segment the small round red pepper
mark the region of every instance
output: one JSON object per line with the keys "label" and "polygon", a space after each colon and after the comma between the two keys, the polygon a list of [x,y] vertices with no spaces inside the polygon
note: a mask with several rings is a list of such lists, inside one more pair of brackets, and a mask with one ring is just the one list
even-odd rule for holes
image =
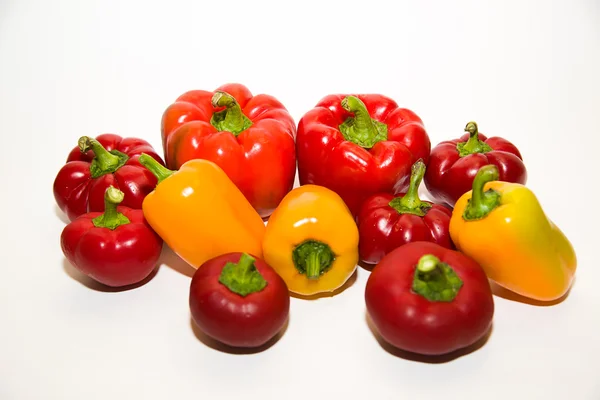
{"label": "small round red pepper", "polygon": [[385,256],[373,270],[367,281],[365,292],[365,298],[367,311],[376,329],[385,341],[395,347],[413,353],[428,355],[442,355],[472,345],[485,336],[491,325],[494,313],[494,305],[490,283],[481,266],[470,258],[455,250],[447,249],[431,242],[412,242],[396,249]]}
{"label": "small round red pepper", "polygon": [[105,212],[87,212],[65,226],[61,235],[61,248],[68,261],[77,269],[98,282],[111,287],[121,287],[139,283],[149,276],[156,266],[162,250],[163,241],[152,229],[144,218],[142,210],[134,209],[120,205],[124,198],[124,193],[111,185],[105,192]]}
{"label": "small round red pepper", "polygon": [[411,176],[409,188],[406,193],[396,196],[386,193],[376,194],[367,199],[363,204],[357,218],[357,223],[359,230],[359,250],[360,258],[364,263],[376,264],[389,252],[407,243],[417,241],[430,241],[447,248],[454,248],[449,232],[449,227],[452,211],[443,205],[419,199],[418,191],[427,167],[422,160],[418,160],[411,168]]}
{"label": "small round red pepper", "polygon": [[299,181],[301,185],[312,184],[323,186],[337,193],[344,201],[355,217],[362,203],[371,195],[383,192],[395,194],[407,190],[411,166],[417,159],[423,159],[427,163],[431,146],[429,137],[422,121],[419,116],[410,110],[401,107],[392,99],[382,95],[370,94],[366,95],[329,95],[320,100],[315,107],[307,112],[299,122],[297,136],[297,149]]}
{"label": "small round red pepper", "polygon": [[123,191],[125,195],[122,205],[136,209],[141,209],[142,203],[146,195],[154,189],[157,183],[156,177],[139,163],[138,159],[140,154],[145,153],[156,159],[162,165],[165,164],[153,148],[147,141],[137,138],[126,138],[113,134],[102,134],[94,138],[84,136],[79,139],[78,144],[68,155],[66,163],[59,171],[54,181],[53,188],[55,200],[60,209],[66,214],[70,221],[87,212],[100,212],[104,210],[104,194],[107,188],[111,185]]}
{"label": "small round red pepper", "polygon": [[280,332],[288,319],[290,304],[289,292],[285,282],[265,261],[245,253],[236,252],[224,254],[209,260],[198,268],[191,281],[189,297],[189,303],[192,317],[196,325],[207,335],[220,342],[233,347],[244,347],[249,348],[258,347],[265,344]]}
{"label": "small round red pepper", "polygon": [[469,122],[464,129],[466,133],[460,138],[441,142],[432,149],[424,180],[427,189],[436,200],[444,202],[453,207],[460,196],[471,190],[474,177],[482,166],[492,164],[498,167],[500,181],[525,184],[527,179],[527,172],[519,150],[509,141],[500,137],[488,137],[478,132],[478,125],[474,122]]}

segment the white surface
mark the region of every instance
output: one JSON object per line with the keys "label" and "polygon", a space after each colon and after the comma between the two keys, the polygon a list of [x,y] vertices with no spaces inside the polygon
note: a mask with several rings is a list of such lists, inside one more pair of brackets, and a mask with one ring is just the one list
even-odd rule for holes
{"label": "white surface", "polygon": [[[0,106],[2,209],[0,299],[0,399],[123,399],[142,398],[337,399],[347,395],[364,399],[599,399],[600,315],[598,248],[598,111],[600,107],[600,7],[598,1],[507,1],[492,7],[476,1],[385,2],[381,1],[281,2],[119,1],[1,1],[0,6]],[[232,355],[213,349],[198,338],[191,326],[187,301],[190,271],[168,253],[155,278],[139,289],[113,293],[94,290],[65,262],[57,240],[65,223],[53,204],[52,179],[79,136],[109,132],[145,138],[160,149],[160,118],[165,106],[189,88],[213,89],[225,82],[243,82],[254,92],[272,93],[288,107],[296,121],[324,95],[336,92],[377,92],[389,95],[424,118],[433,144],[461,134],[466,121],[476,120],[484,134],[505,136],[520,148],[527,162],[529,182],[548,214],[573,241],[579,260],[578,277],[567,301],[551,307],[538,307],[495,297],[496,311],[493,331],[487,343],[477,351],[444,363],[430,364],[394,356],[379,346],[365,321],[363,292],[368,272],[360,268],[354,285],[338,296],[313,302],[292,299],[289,327],[279,342],[260,354]]]}

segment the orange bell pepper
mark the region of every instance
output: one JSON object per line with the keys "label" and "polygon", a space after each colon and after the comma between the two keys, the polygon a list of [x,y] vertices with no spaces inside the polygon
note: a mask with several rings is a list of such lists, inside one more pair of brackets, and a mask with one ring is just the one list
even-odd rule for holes
{"label": "orange bell pepper", "polygon": [[531,299],[542,301],[554,301],[565,295],[573,281],[577,265],[576,255],[570,242],[556,225],[548,219],[535,195],[523,184],[498,181],[498,168],[492,164],[479,169],[473,183],[472,190],[462,195],[455,205],[449,226],[451,238],[459,250],[472,258],[481,265],[490,279],[506,289]]}
{"label": "orange bell pepper", "polygon": [[143,154],[139,158],[140,163],[157,177],[158,182],[154,190],[145,197],[142,207],[146,220],[170,248],[185,261],[196,269],[209,259],[231,252],[246,252],[258,258],[262,257],[262,244],[265,228],[263,220],[244,196],[218,165],[208,160],[194,159],[185,163],[176,171],[170,170],[161,165],[148,155]]}

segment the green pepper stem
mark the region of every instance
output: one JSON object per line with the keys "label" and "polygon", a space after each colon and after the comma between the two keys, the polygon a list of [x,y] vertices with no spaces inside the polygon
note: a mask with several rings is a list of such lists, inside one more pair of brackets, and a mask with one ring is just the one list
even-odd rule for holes
{"label": "green pepper stem", "polygon": [[457,148],[460,158],[471,154],[478,153],[485,153],[493,150],[489,145],[479,139],[478,134],[479,136],[478,127],[475,121],[471,121],[466,124],[464,131],[469,133],[469,139],[465,142],[461,142],[457,144]]}
{"label": "green pepper stem", "polygon": [[118,189],[111,185],[106,189],[104,197],[105,210],[101,215],[92,219],[93,226],[107,228],[113,230],[122,225],[130,223],[130,220],[123,214],[117,211],[117,207],[124,199],[124,193]]}
{"label": "green pepper stem", "polygon": [[98,166],[102,169],[107,170],[118,165],[119,161],[119,157],[112,154],[103,147],[102,144],[95,139],[87,136],[83,136],[79,138],[78,143],[79,148],[82,153],[85,153],[90,150],[94,153],[94,157]]}
{"label": "green pepper stem", "polygon": [[144,153],[142,153],[139,158],[139,162],[154,175],[158,180],[157,184],[161,182],[165,179],[172,175],[175,171],[169,169],[165,167],[152,157]]}
{"label": "green pepper stem", "polygon": [[418,263],[417,268],[420,272],[429,272],[435,269],[440,261],[436,256],[429,254],[430,255],[425,255],[420,258]]}
{"label": "green pepper stem", "polygon": [[371,118],[365,104],[357,97],[353,96],[347,96],[341,101],[341,105],[344,110],[353,114],[354,116],[350,117],[339,126],[340,131],[343,135],[345,139],[366,148],[370,148],[380,141],[387,140],[387,125]]}
{"label": "green pepper stem", "polygon": [[87,136],[81,136],[78,141],[78,146],[81,152],[85,153],[90,150],[94,153],[94,157],[90,164],[90,171],[92,178],[97,178],[103,175],[114,172],[126,163],[129,157],[125,154],[116,150],[107,151],[98,140]]}
{"label": "green pepper stem", "polygon": [[244,297],[250,294],[263,290],[268,283],[256,268],[255,261],[256,259],[246,253],[242,253],[238,262],[237,263],[227,262],[223,268],[219,277],[219,282],[227,287],[231,291]]}
{"label": "green pepper stem", "polygon": [[479,169],[473,181],[471,197],[468,201],[468,203],[464,210],[463,217],[466,220],[475,220],[484,218],[486,216],[495,208],[500,204],[500,194],[492,189],[484,191],[485,184],[489,182],[499,180],[499,175],[498,168],[493,164],[483,166]]}
{"label": "green pepper stem", "polygon": [[320,267],[320,257],[318,252],[313,252],[309,254],[306,260],[306,276],[310,279],[315,279],[319,277],[321,268]]}
{"label": "green pepper stem", "polygon": [[425,254],[419,259],[414,273],[412,289],[414,292],[424,297],[430,301],[436,301],[449,302],[454,300],[463,284],[463,282],[449,265],[443,262],[433,254]]}
{"label": "green pepper stem", "polygon": [[418,191],[425,173],[426,169],[425,163],[420,159],[411,166],[411,174],[409,187],[405,195],[401,197],[397,197],[390,201],[389,205],[401,214],[413,214],[418,216],[422,216],[426,215],[428,209],[432,207],[431,203],[421,201],[418,194]]}
{"label": "green pepper stem", "polygon": [[335,260],[335,256],[329,245],[320,241],[312,240],[307,240],[296,246],[292,253],[292,260],[299,273],[306,275],[308,279],[317,279],[330,268]]}
{"label": "green pepper stem", "polygon": [[243,113],[239,104],[233,96],[228,93],[221,91],[216,91],[211,99],[211,103],[214,108],[225,107],[225,109],[214,113],[210,121],[213,126],[220,131],[225,131],[230,132],[236,136],[243,131],[250,127],[252,123]]}

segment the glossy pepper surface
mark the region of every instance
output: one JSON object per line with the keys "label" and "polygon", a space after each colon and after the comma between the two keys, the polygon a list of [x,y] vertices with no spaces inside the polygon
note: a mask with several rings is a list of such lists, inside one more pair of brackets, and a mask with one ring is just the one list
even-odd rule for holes
{"label": "glossy pepper surface", "polygon": [[248,88],[240,84],[225,84],[214,91],[192,90],[183,94],[165,110],[162,120],[162,136],[167,168],[177,169],[186,162],[195,158],[208,159],[220,166],[262,217],[266,218],[293,187],[296,171],[296,161],[295,146],[296,126],[294,120],[281,102],[271,95],[263,94],[252,95]]}
{"label": "glossy pepper surface", "polygon": [[141,209],[133,209],[121,205],[124,199],[124,193],[110,185],[105,194],[105,212],[91,212],[83,214],[64,227],[61,236],[61,248],[68,261],[77,269],[84,274],[105,285],[113,287],[121,287],[138,283],[147,278],[156,267],[162,250],[163,241],[150,227],[144,217]]}
{"label": "glossy pepper surface", "polygon": [[395,194],[405,191],[408,187],[411,165],[420,158],[427,164],[431,145],[422,120],[413,112],[404,108],[400,108],[394,100],[382,95],[329,95],[319,101],[317,105],[303,116],[298,124],[297,143],[297,152],[299,179],[301,185],[312,184],[326,187],[339,194],[355,216],[366,198],[374,194],[382,192]]}
{"label": "glossy pepper surface", "polygon": [[373,270],[368,279],[365,290],[365,299],[367,311],[377,330],[385,341],[394,346],[403,350],[426,355],[442,355],[472,345],[485,336],[491,325],[494,313],[494,304],[491,288],[485,272],[474,260],[455,250],[448,249],[431,242],[412,242],[404,246],[398,248],[386,255]]}
{"label": "glossy pepper surface", "polygon": [[251,348],[264,345],[281,331],[288,319],[290,304],[289,292],[283,279],[264,261],[246,253],[227,253],[206,261],[195,273],[190,284],[189,304],[192,317],[197,326],[205,333],[214,339],[233,347]]}
{"label": "glossy pepper surface", "polygon": [[504,181],[525,184],[527,180],[527,171],[521,155],[517,147],[507,140],[500,137],[487,137],[478,131],[478,125],[474,122],[469,122],[465,128],[466,133],[461,138],[441,142],[432,149],[430,159],[424,181],[427,189],[435,199],[453,206],[458,198],[471,189],[475,175],[482,166],[490,164],[498,166],[500,179]]}
{"label": "glossy pepper surface", "polygon": [[450,234],[457,248],[480,263],[491,280],[511,291],[523,296],[540,301],[550,301],[559,299],[567,292],[571,285],[576,271],[577,262],[574,250],[570,242],[557,226],[547,217],[534,193],[524,185],[500,181],[497,166],[489,165],[481,168],[474,179],[473,189],[459,198],[454,209],[450,224]]}
{"label": "glossy pepper surface", "polygon": [[53,184],[53,191],[56,203],[71,221],[83,214],[89,212],[100,212],[104,210],[104,193],[110,185],[124,192],[124,198],[121,205],[136,209],[141,209],[144,197],[156,186],[156,178],[147,170],[141,166],[138,160],[140,154],[145,153],[154,158],[158,163],[163,164],[162,159],[147,141],[137,138],[126,138],[113,134],[102,134],[94,138],[84,136],[79,139],[78,144],[68,155],[66,163],[59,171]]}
{"label": "glossy pepper surface", "polygon": [[274,268],[283,279],[292,293],[307,296],[334,291],[342,286],[351,276],[356,268],[358,260],[358,231],[353,217],[342,199],[334,192],[324,187],[313,185],[305,185],[294,189],[285,197],[272,215],[267,225],[263,243],[263,252],[265,261]]}
{"label": "glossy pepper surface", "polygon": [[449,224],[452,211],[445,206],[420,199],[418,192],[426,167],[422,160],[418,160],[412,167],[410,185],[407,193],[396,196],[384,193],[373,195],[364,202],[358,215],[357,222],[359,230],[359,250],[360,258],[364,263],[376,264],[388,253],[404,244],[416,241],[430,241],[447,248],[454,248],[449,233]]}
{"label": "glossy pepper surface", "polygon": [[146,196],[143,203],[144,216],[152,227],[158,233],[174,252],[196,269],[207,260],[226,253],[235,252],[246,252],[261,258],[262,252],[261,245],[265,228],[264,222],[239,190],[231,181],[220,167],[211,161],[200,159],[191,160],[182,165],[176,172],[162,166],[151,157],[144,154],[140,156],[140,162],[157,177],[158,181],[155,189]]}

